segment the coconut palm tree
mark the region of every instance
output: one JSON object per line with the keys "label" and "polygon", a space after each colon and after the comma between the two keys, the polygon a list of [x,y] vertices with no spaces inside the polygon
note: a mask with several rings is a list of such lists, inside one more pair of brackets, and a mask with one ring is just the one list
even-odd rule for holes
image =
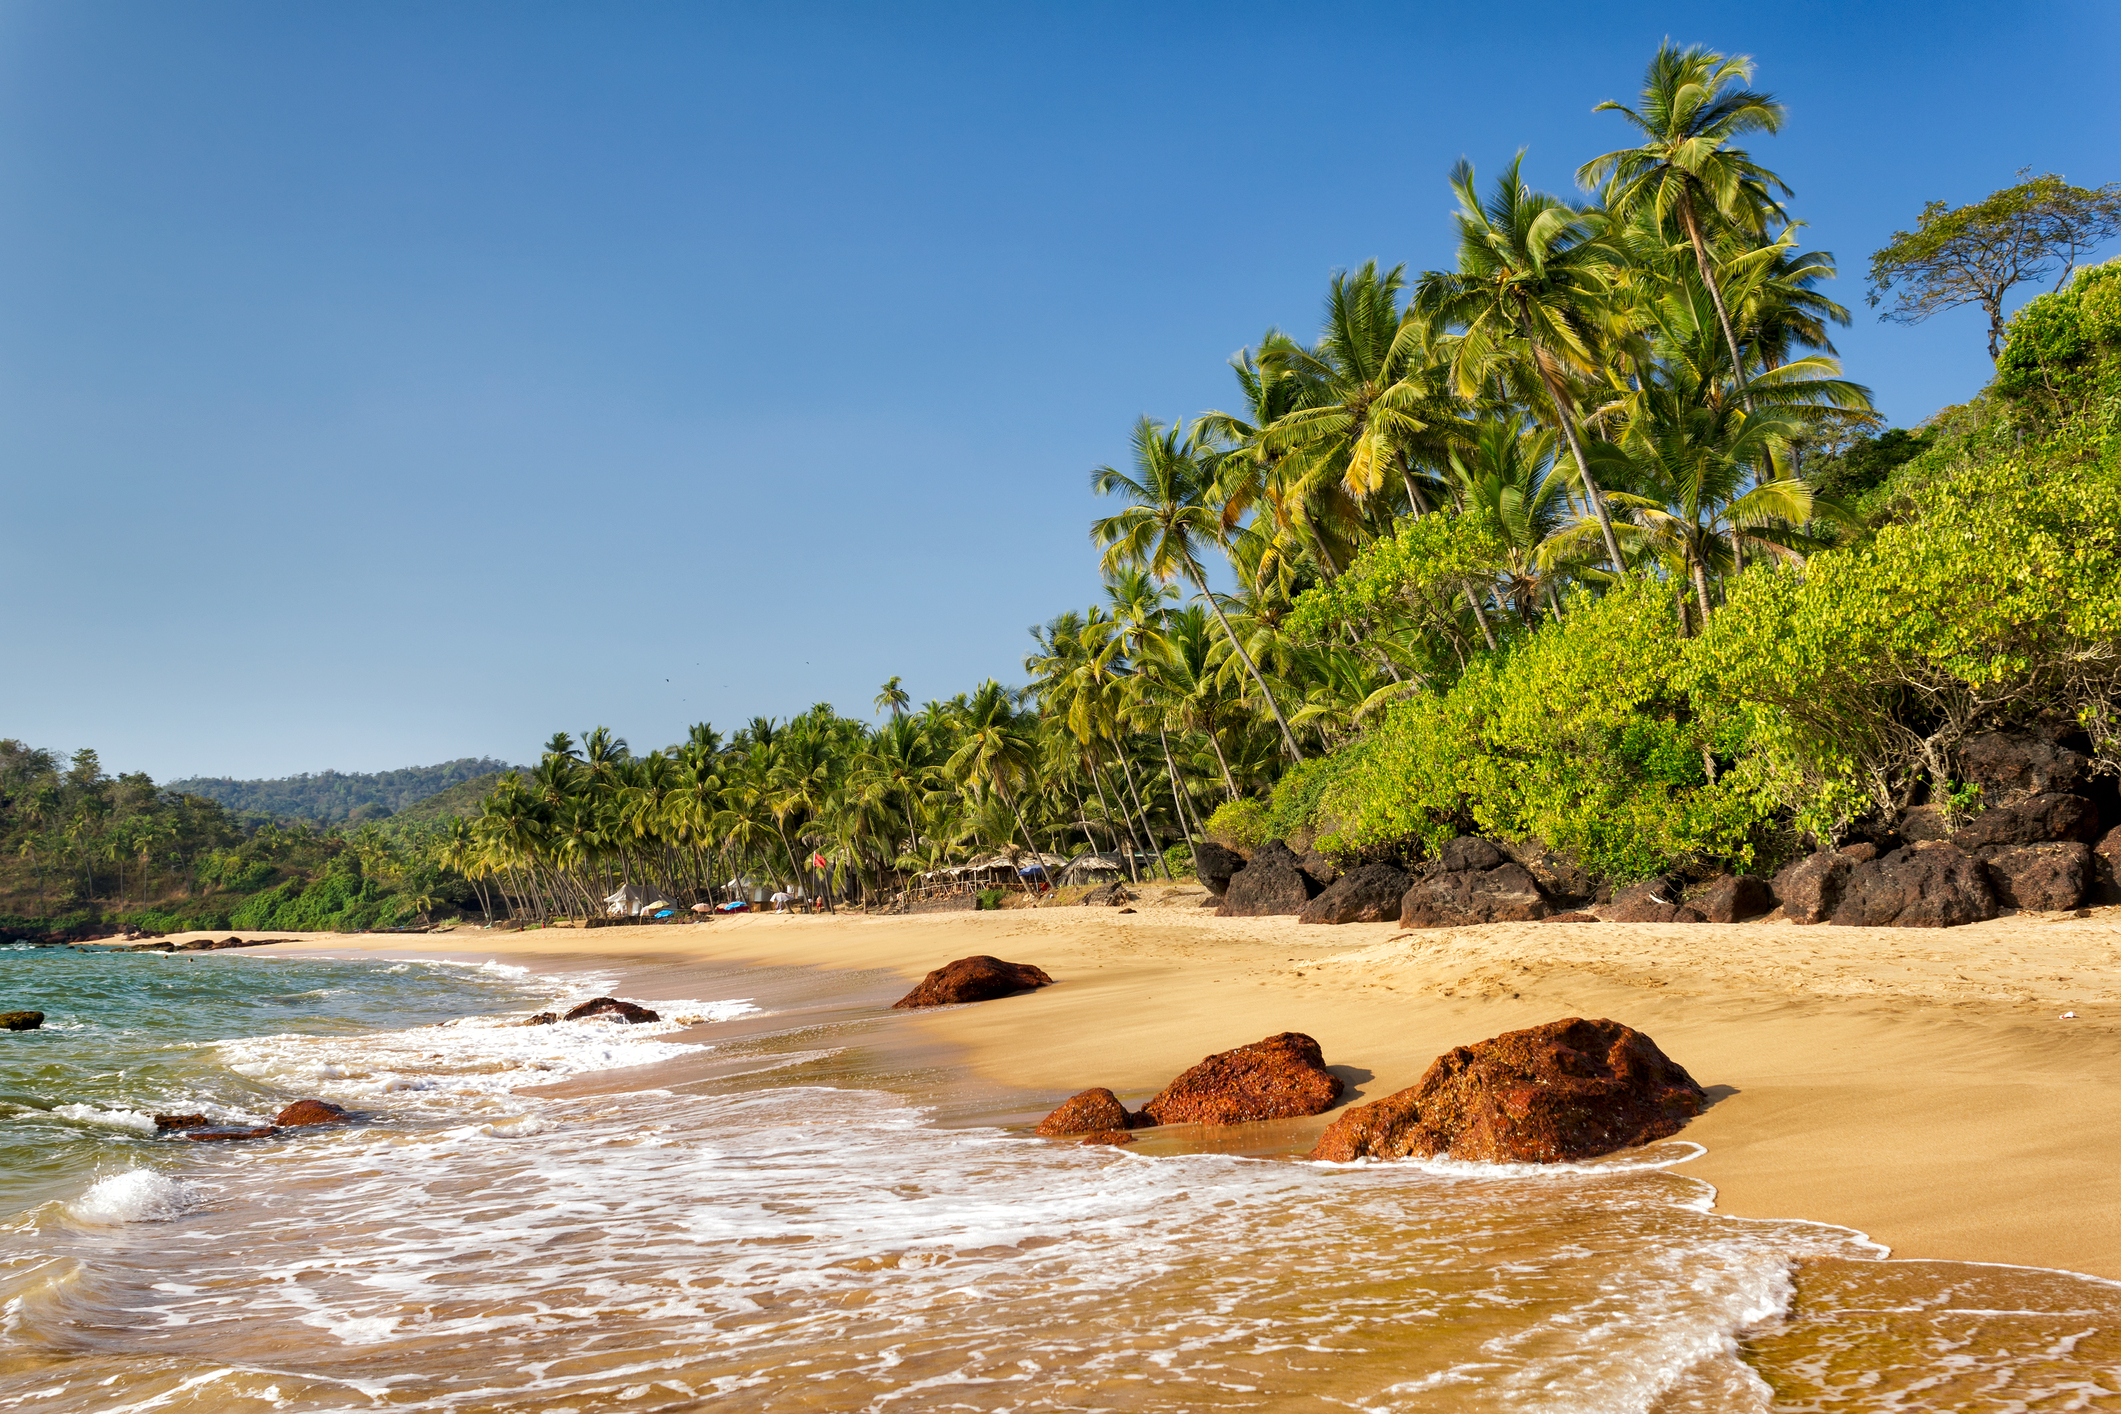
{"label": "coconut palm tree", "polygon": [[1759,236],[1769,218],[1783,213],[1770,188],[1789,194],[1787,184],[1732,143],[1747,133],[1779,131],[1785,109],[1770,95],[1745,87],[1754,72],[1750,58],[1715,54],[1698,45],[1680,50],[1667,41],[1659,49],[1646,70],[1638,110],[1609,99],[1592,111],[1619,111],[1643,136],[1639,146],[1609,152],[1581,166],[1577,179],[1587,188],[1604,187],[1606,208],[1619,220],[1643,210],[1656,228],[1675,215],[1694,253],[1699,274],[1713,301],[1742,399],[1746,388],[1746,366],[1709,247],[1708,221],[1712,219],[1748,238]]}
{"label": "coconut palm tree", "polygon": [[1547,396],[1553,419],[1569,445],[1584,492],[1616,572],[1626,574],[1626,564],[1593,474],[1564,377],[1573,371],[1591,373],[1601,367],[1594,348],[1608,319],[1612,250],[1599,242],[1600,217],[1523,184],[1520,151],[1497,180],[1492,197],[1484,204],[1475,190],[1473,166],[1463,159],[1454,166],[1450,181],[1458,197],[1459,262],[1455,272],[1428,272],[1420,281],[1418,299],[1442,321],[1460,330],[1452,349],[1452,377],[1461,396],[1476,397],[1513,352],[1522,352]]}
{"label": "coconut palm tree", "polygon": [[1199,551],[1206,542],[1222,543],[1219,513],[1207,503],[1212,482],[1203,464],[1203,449],[1195,439],[1144,416],[1137,421],[1133,436],[1135,474],[1131,476],[1107,465],[1091,474],[1092,489],[1100,496],[1119,492],[1135,503],[1127,509],[1092,523],[1092,539],[1104,549],[1103,564],[1107,572],[1137,566],[1162,582],[1184,577],[1207,602],[1280,728],[1286,749],[1295,762],[1304,759],[1279,705],[1207,585]]}

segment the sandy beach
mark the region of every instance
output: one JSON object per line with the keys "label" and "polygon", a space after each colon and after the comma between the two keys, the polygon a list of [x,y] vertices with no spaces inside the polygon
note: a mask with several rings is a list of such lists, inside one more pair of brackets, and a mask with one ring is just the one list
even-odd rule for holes
{"label": "sandy beach", "polygon": [[307,935],[290,947],[438,951],[610,968],[700,962],[887,971],[911,981],[953,958],[981,952],[1045,967],[1058,984],[1037,993],[938,1012],[905,1014],[903,1023],[1035,1106],[1099,1084],[1136,1103],[1204,1054],[1292,1028],[1316,1036],[1360,1103],[1412,1084],[1443,1049],[1567,1015],[1609,1016],[1644,1030],[1712,1092],[1713,1106],[1681,1134],[1709,1151],[1684,1170],[1717,1186],[1719,1210],[1738,1216],[1804,1218],[1858,1228],[1902,1256],[2048,1266],[2121,1279],[2121,908],[2074,916],[2019,916],[1946,931],[1740,925],[1533,924],[1409,932],[1393,924],[1301,927],[1291,919],[1216,919],[1184,888],[1155,892],[1133,913],[1077,907],[890,917],[757,915],[695,925],[503,932],[464,929],[423,938]]}

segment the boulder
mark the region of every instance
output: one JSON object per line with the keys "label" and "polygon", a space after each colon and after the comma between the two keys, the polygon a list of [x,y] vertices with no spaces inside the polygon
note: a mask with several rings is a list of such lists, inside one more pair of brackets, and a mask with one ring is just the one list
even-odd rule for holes
{"label": "boulder", "polygon": [[1868,862],[1877,858],[1884,852],[1878,844],[1868,841],[1859,841],[1841,847],[1836,853],[1856,864]]}
{"label": "boulder", "polygon": [[1927,804],[1911,808],[1902,815],[1898,833],[1908,842],[1934,842],[1948,839],[1952,828],[1951,819],[1943,806],[1935,804]]}
{"label": "boulder", "polygon": [[2093,850],[2082,842],[2068,841],[2005,847],[1984,853],[1982,860],[2000,905],[2026,910],[2073,910],[2083,903],[2093,884]]}
{"label": "boulder", "polygon": [[1962,778],[1980,786],[1985,800],[1997,804],[2032,795],[2076,792],[2090,784],[2093,764],[2088,756],[2059,742],[2053,732],[2037,730],[1980,733],[1966,738],[1958,750]]}
{"label": "boulder", "polygon": [[1111,1090],[1099,1087],[1087,1090],[1070,1098],[1043,1119],[1037,1127],[1037,1134],[1048,1137],[1061,1137],[1128,1129],[1135,1121]]}
{"label": "boulder", "polygon": [[202,1113],[179,1115],[154,1114],[152,1118],[158,1132],[172,1130],[180,1130],[207,1127],[211,1121]]}
{"label": "boulder", "polygon": [[1826,923],[1839,906],[1847,879],[1857,863],[1838,851],[1822,851],[1786,865],[1774,876],[1770,886],[1773,896],[1791,922],[1802,924]]}
{"label": "boulder", "polygon": [[1480,925],[1485,923],[1535,921],[1552,911],[1532,874],[1521,865],[1507,862],[1490,869],[1440,873],[1414,882],[1402,900],[1400,918],[1402,925],[1419,928]]}
{"label": "boulder", "polygon": [[1114,882],[1088,890],[1078,902],[1083,906],[1100,906],[1117,907],[1130,901],[1132,897],[1127,891],[1123,883]]}
{"label": "boulder", "polygon": [[45,1013],[35,1010],[18,1010],[15,1011],[0,1012],[0,1029],[11,1031],[24,1031],[40,1029],[45,1019]]}
{"label": "boulder", "polygon": [[1767,881],[1751,875],[1726,875],[1713,880],[1694,905],[1710,923],[1731,923],[1769,913],[1775,906],[1775,900]]}
{"label": "boulder", "polygon": [[559,1019],[557,1013],[546,1011],[531,1016],[516,1024],[522,1026],[534,1026],[555,1024]]}
{"label": "boulder", "polygon": [[1388,863],[1374,863],[1361,866],[1338,879],[1299,910],[1298,921],[1302,924],[1342,924],[1354,922],[1395,922],[1400,918],[1403,899],[1409,887],[1409,877],[1402,869]]}
{"label": "boulder", "polygon": [[2094,896],[2097,901],[2105,903],[2121,903],[2121,825],[2105,833],[2093,847],[2092,857]]}
{"label": "boulder", "polygon": [[641,1024],[659,1021],[661,1016],[655,1011],[611,997],[598,997],[576,1006],[565,1013],[562,1019],[570,1021],[600,1016],[614,1016],[628,1024]]}
{"label": "boulder", "polygon": [[290,1104],[277,1115],[274,1122],[279,1127],[303,1127],[343,1122],[351,1118],[350,1112],[335,1104],[315,1099],[303,1099]]}
{"label": "boulder", "polygon": [[1200,1123],[1222,1124],[1313,1115],[1328,1109],[1342,1092],[1343,1082],[1325,1068],[1319,1043],[1307,1035],[1287,1031],[1229,1051],[1210,1055],[1182,1074],[1143,1107],[1141,1114],[1154,1124]]}
{"label": "boulder", "polygon": [[1298,861],[1298,868],[1322,891],[1342,877],[1344,872],[1338,864],[1312,846],[1306,849]]}
{"label": "boulder", "polygon": [[1949,842],[1962,851],[1971,852],[1992,846],[2019,845],[2064,840],[2089,842],[2099,837],[2097,809],[2091,801],[2076,795],[2050,793],[2032,796],[1986,810],[1952,833]]}
{"label": "boulder", "polygon": [[983,954],[954,961],[929,973],[920,984],[894,1004],[894,1009],[912,1009],[984,1001],[1052,985],[1053,978],[1034,965],[1007,962]]}
{"label": "boulder", "polygon": [[1211,842],[1197,845],[1195,851],[1197,877],[1210,893],[1219,896],[1224,893],[1231,877],[1246,865],[1244,857],[1235,851]]}
{"label": "boulder", "polygon": [[1439,852],[1438,863],[1443,872],[1485,871],[1497,868],[1508,860],[1504,852],[1494,841],[1478,837],[1458,837],[1447,842]]}
{"label": "boulder", "polygon": [[1997,906],[1996,894],[1979,860],[1950,844],[1911,844],[1877,859],[1856,864],[1849,872],[1830,922],[1842,926],[1947,927],[1995,917]]}
{"label": "boulder", "polygon": [[1614,1021],[1570,1018],[1454,1049],[1436,1060],[1418,1084],[1376,1102],[1352,1108],[1327,1129],[1309,1158],[1339,1162],[1446,1155],[1457,1160],[1502,1163],[1550,1163],[1584,1159],[1670,1137],[1703,1108],[1707,1098],[1699,1085],[1644,1034]]}
{"label": "boulder", "polygon": [[1681,893],[1675,882],[1666,876],[1658,875],[1638,882],[1615,892],[1611,902],[1598,909],[1602,918],[1609,922],[1651,923],[1702,922],[1707,919],[1700,910],[1681,902]]}
{"label": "boulder", "polygon": [[1591,902],[1598,893],[1598,880],[1579,864],[1572,854],[1547,848],[1540,840],[1532,839],[1507,847],[1512,859],[1528,871],[1550,903],[1572,905]]}
{"label": "boulder", "polygon": [[1244,868],[1230,877],[1219,912],[1223,916],[1268,916],[1297,914],[1321,889],[1299,866],[1298,857],[1279,841],[1272,841],[1256,851]]}

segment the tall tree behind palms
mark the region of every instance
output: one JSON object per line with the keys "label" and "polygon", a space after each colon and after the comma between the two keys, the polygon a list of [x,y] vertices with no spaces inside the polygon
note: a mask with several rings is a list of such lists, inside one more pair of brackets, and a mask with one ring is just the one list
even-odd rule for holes
{"label": "tall tree behind palms", "polygon": [[1587,187],[1607,186],[1606,205],[1617,220],[1642,212],[1660,229],[1668,214],[1676,216],[1693,250],[1700,276],[1711,294],[1731,358],[1734,378],[1743,398],[1746,385],[1744,362],[1708,243],[1706,224],[1712,218],[1749,237],[1759,237],[1769,216],[1782,214],[1770,186],[1787,195],[1790,188],[1731,141],[1749,132],[1777,132],[1785,111],[1770,95],[1740,86],[1752,79],[1752,62],[1743,56],[1727,57],[1696,46],[1681,50],[1663,43],[1647,68],[1638,110],[1608,99],[1592,111],[1617,111],[1642,133],[1641,145],[1608,153],[1582,165],[1577,179]]}
{"label": "tall tree behind palms", "polygon": [[1296,762],[1304,759],[1277,700],[1208,588],[1199,554],[1203,542],[1221,542],[1219,514],[1207,504],[1209,481],[1201,448],[1175,426],[1166,428],[1143,415],[1133,433],[1135,476],[1105,465],[1092,471],[1092,488],[1099,496],[1119,492],[1135,503],[1127,509],[1093,523],[1092,538],[1104,549],[1103,564],[1108,573],[1123,567],[1140,567],[1162,582],[1185,577],[1206,600],[1278,724],[1287,750]]}
{"label": "tall tree behind palms", "polygon": [[882,686],[873,703],[879,712],[888,712],[894,719],[903,717],[911,703],[910,694],[902,687],[900,675],[892,675]]}

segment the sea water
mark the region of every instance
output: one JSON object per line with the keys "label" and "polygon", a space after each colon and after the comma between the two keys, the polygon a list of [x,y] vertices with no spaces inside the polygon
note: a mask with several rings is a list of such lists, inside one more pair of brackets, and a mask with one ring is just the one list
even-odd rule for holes
{"label": "sea water", "polygon": [[[1715,1215],[1683,1141],[1593,1164],[1538,1168],[1431,1163],[1321,1165],[1152,1145],[1120,1150],[1036,1141],[1002,1125],[939,1123],[938,1081],[878,1043],[902,1018],[860,998],[820,1012],[814,973],[802,994],[729,969],[722,995],[652,1000],[664,1022],[511,1023],[621,985],[617,978],[445,960],[70,953],[0,951],[0,1000],[48,1012],[44,1031],[0,1036],[0,1409],[65,1411],[348,1410],[1393,1410],[1720,1411],[1902,1409],[2048,1410],[2121,1407],[2121,1292],[2088,1278],[2022,1269],[1887,1261],[1860,1233],[1799,1222],[1748,1222]],[[156,1136],[155,1112],[256,1124],[301,1095],[358,1108],[360,1123],[220,1146]]]}

